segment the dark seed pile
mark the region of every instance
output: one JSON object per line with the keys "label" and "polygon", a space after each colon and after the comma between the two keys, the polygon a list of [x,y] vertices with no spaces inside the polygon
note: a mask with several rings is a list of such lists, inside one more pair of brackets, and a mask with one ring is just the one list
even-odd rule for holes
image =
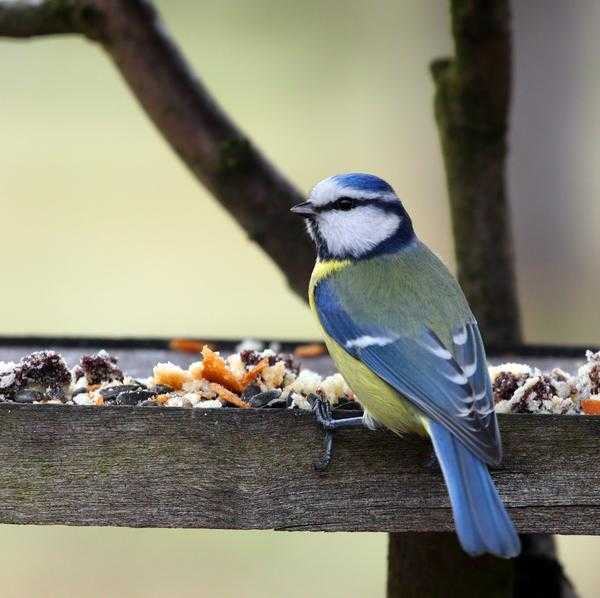
{"label": "dark seed pile", "polygon": [[524,364],[508,363],[490,368],[494,398],[497,412],[506,413],[564,414],[571,415],[582,413],[596,414],[600,409],[600,386],[597,382],[600,369],[600,353],[586,352],[587,362],[579,368],[575,375],[556,368],[546,373]]}
{"label": "dark seed pile", "polygon": [[33,353],[21,359],[20,363],[0,364],[0,400],[14,400],[22,402],[33,402],[45,397],[49,400],[63,401],[66,396],[66,390],[71,381],[71,374],[64,359],[53,350]]}
{"label": "dark seed pile", "polygon": [[73,376],[76,381],[85,376],[87,380],[88,384],[100,384],[105,381],[118,380],[122,381],[124,377],[123,373],[117,364],[118,362],[117,358],[104,352],[94,355],[85,355],[81,357],[79,365],[75,366],[73,372]]}

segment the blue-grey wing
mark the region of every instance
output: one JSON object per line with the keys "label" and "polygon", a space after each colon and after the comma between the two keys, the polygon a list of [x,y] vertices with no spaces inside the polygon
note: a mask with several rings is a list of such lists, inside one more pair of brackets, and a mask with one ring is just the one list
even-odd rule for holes
{"label": "blue-grey wing", "polygon": [[328,334],[351,355],[361,361],[431,419],[444,425],[478,456],[488,463],[497,464],[501,459],[501,447],[484,348],[477,324],[474,320],[460,323],[452,329],[452,347],[446,346],[433,330],[424,327],[416,337],[403,335],[400,326],[395,330],[380,326],[376,322],[354,321],[344,309],[333,285],[326,280],[319,283],[315,291],[315,301],[321,323]]}

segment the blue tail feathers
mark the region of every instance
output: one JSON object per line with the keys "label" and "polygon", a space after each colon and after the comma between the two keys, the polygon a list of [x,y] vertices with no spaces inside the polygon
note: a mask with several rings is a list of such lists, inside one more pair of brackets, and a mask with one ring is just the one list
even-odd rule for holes
{"label": "blue tail feathers", "polygon": [[466,552],[473,556],[485,553],[491,553],[500,557],[509,558],[517,556],[521,550],[520,541],[514,526],[499,496],[486,465],[441,425],[434,422],[429,422],[429,432],[445,479],[451,502],[458,537],[461,545]]}

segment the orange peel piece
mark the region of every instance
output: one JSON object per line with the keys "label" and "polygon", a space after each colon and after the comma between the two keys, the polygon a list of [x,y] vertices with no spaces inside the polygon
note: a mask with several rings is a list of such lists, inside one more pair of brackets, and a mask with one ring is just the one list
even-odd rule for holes
{"label": "orange peel piece", "polygon": [[234,373],[230,371],[225,362],[220,356],[205,345],[202,350],[203,359],[202,378],[222,386],[229,390],[239,394],[243,391],[243,387],[242,383]]}
{"label": "orange peel piece", "polygon": [[210,389],[214,391],[222,401],[236,406],[242,408],[248,408],[251,406],[244,401],[237,395],[222,385],[217,383],[211,382],[210,385]]}
{"label": "orange peel piece", "polygon": [[259,376],[261,372],[269,366],[268,358],[261,359],[252,369],[248,371],[240,378],[229,369],[225,361],[209,347],[205,345],[202,350],[203,360],[200,364],[196,362],[190,366],[189,372],[192,378],[197,379],[201,378],[213,383],[220,385],[233,393],[241,394],[245,388]]}
{"label": "orange peel piece", "polygon": [[581,405],[583,412],[587,415],[600,415],[600,400],[596,399],[585,399],[581,401]]}
{"label": "orange peel piece", "polygon": [[156,404],[163,405],[169,400],[169,395],[165,394],[161,394],[163,395],[157,395],[153,400]]}
{"label": "orange peel piece", "polygon": [[169,341],[169,349],[173,351],[196,354],[201,352],[203,347],[207,344],[205,342],[191,339],[180,338],[176,338]]}
{"label": "orange peel piece", "polygon": [[297,346],[294,351],[294,356],[301,358],[314,358],[325,354],[328,352],[324,344],[318,343],[313,343],[311,344],[306,344]]}
{"label": "orange peel piece", "polygon": [[256,379],[261,372],[269,366],[269,362],[268,358],[264,358],[256,364],[252,369],[246,372],[242,378],[241,383],[243,389]]}

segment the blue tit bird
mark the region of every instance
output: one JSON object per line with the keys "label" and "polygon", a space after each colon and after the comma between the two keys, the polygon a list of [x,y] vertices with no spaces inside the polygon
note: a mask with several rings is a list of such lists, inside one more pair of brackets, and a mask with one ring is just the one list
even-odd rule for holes
{"label": "blue tit bird", "polygon": [[463,549],[472,556],[488,553],[507,558],[516,556],[520,551],[520,541],[486,466],[500,464],[502,451],[483,343],[476,321],[456,280],[442,263],[415,234],[410,218],[391,186],[373,174],[351,173],[330,177],[315,185],[307,201],[291,209],[305,218],[309,234],[316,244],[317,258],[309,286],[310,306],[317,316],[330,354],[366,412],[364,417],[333,421],[322,409],[317,416],[327,430],[376,423],[400,435],[413,432],[430,435],[447,486],[458,537]]}

